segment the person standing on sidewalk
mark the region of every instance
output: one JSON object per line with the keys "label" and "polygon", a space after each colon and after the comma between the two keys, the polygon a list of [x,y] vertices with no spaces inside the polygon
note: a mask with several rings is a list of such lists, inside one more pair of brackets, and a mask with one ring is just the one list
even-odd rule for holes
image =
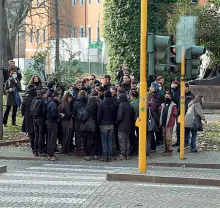
{"label": "person standing on sidewalk", "polygon": [[134,111],[128,99],[126,94],[121,94],[119,97],[120,103],[117,115],[116,125],[118,126],[118,135],[120,150],[121,153],[120,156],[116,159],[121,160],[129,159],[130,149],[130,141],[129,136],[131,131],[134,124]]}
{"label": "person standing on sidewalk", "polygon": [[11,108],[12,107],[13,107],[12,114],[12,126],[17,126],[16,121],[16,116],[18,107],[20,107],[21,103],[21,99],[19,93],[19,92],[21,89],[21,85],[19,79],[18,81],[18,76],[16,71],[11,71],[9,79],[6,81],[5,85],[5,89],[4,89],[7,95],[7,101],[6,108],[3,119],[3,123],[6,128],[7,126],[8,118]]}
{"label": "person standing on sidewalk", "polygon": [[45,103],[46,91],[44,90],[38,90],[37,93],[37,97],[33,99],[32,103],[31,101],[30,114],[33,119],[33,123],[35,135],[34,140],[34,156],[39,156],[39,153],[42,154],[44,150],[44,144],[43,146],[44,138],[44,129],[45,123],[44,118],[46,110],[45,107]]}
{"label": "person standing on sidewalk", "polygon": [[106,91],[105,93],[105,97],[104,101],[99,104],[97,118],[98,123],[100,126],[101,139],[102,143],[103,153],[103,158],[101,158],[101,161],[111,162],[112,150],[112,140],[114,137],[114,125],[116,120],[117,112],[117,106],[114,101],[113,101],[111,92],[110,91]]}
{"label": "person standing on sidewalk", "polygon": [[56,146],[58,130],[58,123],[60,118],[64,118],[65,115],[61,113],[58,112],[58,105],[59,97],[59,93],[55,92],[54,92],[52,96],[52,99],[48,102],[47,107],[47,121],[48,139],[48,150],[47,150],[49,158],[53,161],[57,159],[54,154],[54,151]]}
{"label": "person standing on sidewalk", "polygon": [[64,117],[60,119],[60,125],[62,126],[61,145],[61,154],[65,155],[69,155],[70,153],[70,136],[69,138],[70,130],[70,121],[72,118],[71,110],[70,109],[70,105],[73,99],[73,97],[71,94],[67,93],[64,95],[63,102],[59,105],[58,110],[58,112],[63,114],[65,115]]}
{"label": "person standing on sidewalk", "polygon": [[163,154],[166,156],[172,156],[172,144],[173,128],[175,124],[176,120],[176,118],[178,115],[178,113],[176,105],[172,100],[171,95],[170,93],[166,93],[165,98],[165,104],[164,102],[161,106],[160,121],[160,126],[162,126],[163,135],[164,139],[165,146],[165,150]]}

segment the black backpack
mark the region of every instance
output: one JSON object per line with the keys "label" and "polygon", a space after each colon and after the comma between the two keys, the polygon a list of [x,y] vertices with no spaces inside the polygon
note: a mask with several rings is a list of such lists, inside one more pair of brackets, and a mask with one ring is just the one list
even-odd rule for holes
{"label": "black backpack", "polygon": [[39,99],[35,98],[35,100],[34,98],[31,104],[30,111],[30,115],[33,117],[38,117],[42,116],[43,108],[42,110],[43,106],[42,103],[43,105],[43,103],[41,99]]}
{"label": "black backpack", "polygon": [[83,118],[84,115],[86,110],[86,106],[82,106],[78,109],[77,110],[77,116],[76,117],[79,122],[82,122]]}

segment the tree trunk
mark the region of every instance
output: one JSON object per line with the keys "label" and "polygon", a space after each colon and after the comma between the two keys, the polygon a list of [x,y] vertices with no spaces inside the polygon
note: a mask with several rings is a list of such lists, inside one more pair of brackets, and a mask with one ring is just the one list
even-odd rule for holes
{"label": "tree trunk", "polygon": [[59,48],[60,34],[60,27],[59,12],[59,5],[58,1],[60,0],[55,0],[55,10],[56,26],[56,45],[55,52],[56,50],[55,61],[55,72],[57,72],[60,64],[59,55],[59,50],[60,46]]}
{"label": "tree trunk", "polygon": [[16,39],[16,35],[12,35],[9,41],[10,42],[11,50],[13,57],[15,57],[15,49]]}

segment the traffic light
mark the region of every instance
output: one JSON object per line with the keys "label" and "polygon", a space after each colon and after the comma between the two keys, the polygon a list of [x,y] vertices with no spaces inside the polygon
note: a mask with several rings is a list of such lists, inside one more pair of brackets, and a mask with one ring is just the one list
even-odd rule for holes
{"label": "traffic light", "polygon": [[155,35],[152,33],[148,33],[148,39],[147,37],[148,42],[148,46],[147,50],[148,54],[148,75],[154,75],[157,73],[164,72],[168,67],[168,60],[167,55],[169,54],[168,50],[171,44],[171,37],[169,36],[161,36]]}
{"label": "traffic light", "polygon": [[179,69],[180,69],[178,64],[177,63],[176,59],[177,57],[176,58],[177,52],[177,46],[173,45],[175,46],[171,46],[168,48],[167,61],[167,71],[173,73],[179,73]]}
{"label": "traffic light", "polygon": [[186,79],[190,79],[199,75],[199,67],[202,63],[200,57],[201,56],[204,54],[205,54],[206,50],[204,47],[200,46],[191,46],[185,50],[185,54],[186,72]]}

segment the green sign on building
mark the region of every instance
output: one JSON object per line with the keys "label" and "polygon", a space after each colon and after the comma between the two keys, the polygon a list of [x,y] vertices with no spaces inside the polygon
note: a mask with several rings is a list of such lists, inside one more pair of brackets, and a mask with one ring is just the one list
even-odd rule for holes
{"label": "green sign on building", "polygon": [[103,46],[103,42],[101,41],[97,41],[93,42],[89,42],[89,48],[98,48],[98,51],[101,52],[102,52]]}

